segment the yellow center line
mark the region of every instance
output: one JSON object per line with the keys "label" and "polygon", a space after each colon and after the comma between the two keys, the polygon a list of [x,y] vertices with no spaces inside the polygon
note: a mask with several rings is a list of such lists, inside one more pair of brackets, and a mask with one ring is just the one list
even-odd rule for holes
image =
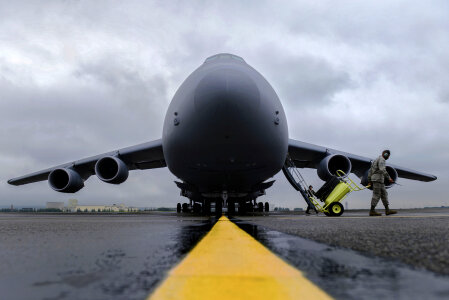
{"label": "yellow center line", "polygon": [[275,255],[223,215],[210,231],[177,266],[170,271],[168,276],[148,299],[313,299],[332,299],[327,294],[311,282],[298,270],[291,266]]}

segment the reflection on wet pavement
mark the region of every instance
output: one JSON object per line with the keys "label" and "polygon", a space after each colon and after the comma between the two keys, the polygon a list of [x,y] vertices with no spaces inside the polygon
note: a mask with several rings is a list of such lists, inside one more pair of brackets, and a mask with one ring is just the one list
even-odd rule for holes
{"label": "reflection on wet pavement", "polygon": [[215,221],[204,218],[186,218],[150,216],[97,216],[22,217],[0,219],[0,257],[6,258],[0,270],[0,288],[2,292],[2,299],[145,299],[166,274],[210,229]]}
{"label": "reflection on wet pavement", "polygon": [[275,253],[305,273],[308,278],[335,298],[342,299],[447,299],[449,295],[449,276],[440,276],[424,270],[415,270],[408,266],[397,262],[376,257],[368,257],[351,250],[333,247],[295,236],[288,235],[280,232],[266,229],[262,227],[234,219],[233,221],[242,229],[254,237]]}

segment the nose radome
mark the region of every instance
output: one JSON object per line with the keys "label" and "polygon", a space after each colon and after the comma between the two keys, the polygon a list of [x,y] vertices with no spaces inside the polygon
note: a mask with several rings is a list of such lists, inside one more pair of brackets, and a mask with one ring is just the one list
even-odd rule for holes
{"label": "nose radome", "polygon": [[238,114],[254,112],[260,105],[260,94],[257,86],[253,80],[245,73],[237,70],[229,69],[219,69],[206,75],[199,83],[195,91],[194,99],[195,109],[199,112],[204,112],[213,114],[220,110],[224,110],[230,113],[238,113]]}

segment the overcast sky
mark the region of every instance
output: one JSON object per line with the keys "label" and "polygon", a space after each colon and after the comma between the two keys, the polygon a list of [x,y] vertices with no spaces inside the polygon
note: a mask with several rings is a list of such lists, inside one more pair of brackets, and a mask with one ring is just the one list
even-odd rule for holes
{"label": "overcast sky", "polygon": [[[74,197],[82,204],[103,204],[122,203],[135,206],[174,206],[182,200],[173,181],[177,179],[166,169],[133,171],[125,183],[118,186],[103,183],[93,176],[85,183],[85,188],[73,195],[54,192],[45,181],[15,188],[6,184],[8,179],[62,163],[123,147],[160,138],[164,116],[171,98],[183,80],[209,56],[223,51],[240,55],[270,82],[284,105],[292,138],[374,158],[386,147],[392,150],[391,163],[437,175],[438,181],[430,183],[401,180],[402,185],[389,190],[391,207],[416,207],[449,205],[449,169],[449,1],[443,1],[260,1],[67,1],[0,1],[0,206],[44,206],[46,201],[65,201]],[[276,183],[261,200],[270,201],[277,206],[304,207],[304,203],[280,173],[275,176]],[[358,192],[350,195],[347,201],[351,208],[369,208],[370,192]],[[317,187],[322,183],[312,169],[304,172],[308,181]]]}

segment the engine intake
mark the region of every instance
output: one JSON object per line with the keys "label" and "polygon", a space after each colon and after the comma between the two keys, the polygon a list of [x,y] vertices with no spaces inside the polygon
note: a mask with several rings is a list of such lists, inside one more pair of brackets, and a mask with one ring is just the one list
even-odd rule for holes
{"label": "engine intake", "polygon": [[49,175],[48,181],[51,188],[56,191],[66,193],[74,193],[78,191],[84,187],[84,182],[82,178],[79,173],[72,169],[66,168],[61,168],[53,170]]}
{"label": "engine intake", "polygon": [[332,154],[324,158],[319,164],[317,170],[318,175],[321,180],[326,181],[333,177],[341,177],[337,173],[338,169],[342,171],[347,175],[351,172],[352,166],[351,162],[348,157],[340,154]]}
{"label": "engine intake", "polygon": [[[391,179],[393,179],[393,183],[394,181],[395,183],[398,178],[398,174],[396,170],[392,167],[388,166],[386,166],[386,170],[389,175],[390,175]],[[385,180],[385,185],[386,187],[390,187],[394,184],[392,183],[391,183],[387,180]]]}
{"label": "engine intake", "polygon": [[108,156],[102,158],[98,160],[95,166],[95,171],[98,178],[103,181],[107,183],[116,184],[120,184],[127,180],[129,174],[129,170],[126,164],[120,159],[116,157],[112,156]]}
{"label": "engine intake", "polygon": [[[386,166],[386,170],[389,175],[395,183],[398,178],[398,174],[396,170],[392,167],[390,166]],[[368,178],[369,168],[364,174],[361,179],[361,184],[365,186],[369,185],[368,184]],[[386,188],[392,187],[393,183],[390,183],[386,178],[384,182]],[[373,187],[369,188],[372,189],[372,188]]]}

